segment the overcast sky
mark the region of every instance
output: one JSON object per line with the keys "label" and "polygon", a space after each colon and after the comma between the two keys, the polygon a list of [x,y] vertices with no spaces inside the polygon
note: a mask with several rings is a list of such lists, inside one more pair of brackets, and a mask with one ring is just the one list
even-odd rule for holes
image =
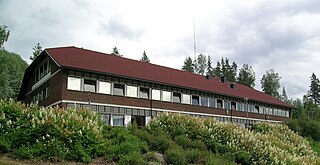
{"label": "overcast sky", "polygon": [[43,47],[76,46],[107,53],[111,53],[113,47],[117,46],[121,54],[128,58],[139,60],[145,50],[152,63],[180,69],[185,58],[189,56],[193,57],[193,19],[196,26],[196,33],[197,53],[203,53],[212,57],[214,65],[222,56],[236,62],[240,67],[245,63],[251,65],[256,73],[256,89],[260,89],[260,80],[265,71],[272,68],[282,76],[281,85],[286,88],[288,96],[292,98],[301,98],[309,89],[310,77],[313,72],[320,78],[320,4],[318,0],[226,0],[220,1],[207,0],[182,1],[166,0],[87,0],[0,0],[0,25],[7,25],[11,33],[8,41],[5,45],[6,50],[18,53],[30,64],[29,57],[32,53],[32,47],[39,41]]}

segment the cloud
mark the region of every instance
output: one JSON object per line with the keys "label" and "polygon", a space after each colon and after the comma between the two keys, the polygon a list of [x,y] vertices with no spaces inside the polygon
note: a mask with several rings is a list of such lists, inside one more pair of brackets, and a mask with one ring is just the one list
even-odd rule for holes
{"label": "cloud", "polygon": [[112,36],[118,38],[128,39],[131,40],[135,39],[136,40],[140,38],[143,34],[144,33],[143,30],[139,29],[135,29],[128,25],[124,22],[119,17],[115,17],[110,19],[109,20],[107,23],[101,22],[100,24],[99,31],[100,31],[106,35],[108,36]]}

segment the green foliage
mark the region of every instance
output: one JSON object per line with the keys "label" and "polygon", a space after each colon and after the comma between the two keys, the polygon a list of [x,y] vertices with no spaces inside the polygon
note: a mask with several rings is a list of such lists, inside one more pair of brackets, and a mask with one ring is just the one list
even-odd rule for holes
{"label": "green foliage", "polygon": [[2,146],[9,147],[11,149],[7,149],[3,152],[13,151],[14,154],[21,158],[36,158],[53,161],[70,159],[87,163],[93,158],[103,154],[107,146],[108,142],[103,138],[101,117],[93,112],[86,110],[64,109],[47,109],[41,108],[36,105],[32,105],[28,106],[20,103],[16,103],[12,101],[0,101],[0,132],[1,142],[4,138],[8,143],[0,142]]}
{"label": "green foliage", "polygon": [[207,59],[205,55],[201,53],[202,54],[199,54],[196,61],[195,62],[194,69],[194,73],[202,75],[204,75],[205,71],[206,73],[207,65]]}
{"label": "green foliage", "polygon": [[150,60],[147,56],[145,51],[144,50],[142,58],[139,60],[145,62],[150,63]]}
{"label": "green foliage", "polygon": [[187,57],[184,62],[184,66],[183,64],[182,69],[184,71],[186,71],[194,73],[194,65],[191,58],[189,57]]}
{"label": "green foliage", "polygon": [[3,25],[4,26],[0,26],[0,49],[2,49],[5,47],[3,46],[6,41],[8,40],[10,33],[10,32],[11,31],[7,30],[7,26]]}
{"label": "green foliage", "polygon": [[320,141],[320,121],[310,120],[303,120],[297,119],[293,119],[287,122],[288,127],[298,133],[302,136],[306,137],[310,137],[314,140],[316,141]]}
{"label": "green foliage", "polygon": [[310,80],[311,84],[310,85],[310,90],[308,92],[308,97],[313,103],[320,104],[320,81],[314,73],[313,73]]}
{"label": "green foliage", "polygon": [[161,129],[166,132],[167,132],[173,136],[176,128],[182,133],[183,133],[192,139],[205,139],[208,148],[216,152],[230,155],[236,162],[247,164],[281,164],[286,163],[290,164],[299,163],[313,164],[316,162],[316,158],[315,154],[306,140],[296,134],[284,125],[267,123],[256,124],[251,130],[244,129],[234,124],[226,122],[220,122],[210,119],[196,119],[186,115],[176,114],[162,114],[152,121],[148,126],[150,130],[157,129]]}
{"label": "green foliage", "polygon": [[39,42],[32,48],[33,50],[33,54],[34,55],[30,56],[30,60],[34,61],[41,53],[42,51],[42,47]]}
{"label": "green foliage", "polygon": [[266,73],[265,73],[260,81],[261,83],[261,87],[262,89],[265,93],[277,98],[280,98],[280,95],[278,91],[280,87],[280,80],[281,78],[278,73],[275,72],[274,69],[269,69],[271,70],[266,71]]}
{"label": "green foliage", "polygon": [[120,54],[118,48],[115,46],[112,50],[112,51],[111,55],[118,56],[123,56],[121,55]]}
{"label": "green foliage", "polygon": [[177,148],[171,148],[166,151],[164,155],[166,160],[168,164],[173,165],[180,165],[187,164],[187,160],[184,150],[180,148],[176,147]]}
{"label": "green foliage", "polygon": [[247,64],[244,64],[242,68],[239,71],[237,78],[237,82],[239,83],[253,88],[255,85],[255,72],[254,72],[252,67]]}
{"label": "green foliage", "polygon": [[24,72],[27,67],[27,63],[23,60],[21,58],[18,54],[12,53],[5,50],[0,50],[0,94],[1,92],[0,99],[14,98],[15,100],[19,92],[24,73]]}
{"label": "green foliage", "polygon": [[226,77],[228,81],[235,82],[236,82],[237,69],[237,65],[236,62],[232,62],[232,64],[230,63],[228,58],[223,58],[223,56],[220,62],[218,61],[215,68],[213,70],[214,75],[217,76],[224,76]]}

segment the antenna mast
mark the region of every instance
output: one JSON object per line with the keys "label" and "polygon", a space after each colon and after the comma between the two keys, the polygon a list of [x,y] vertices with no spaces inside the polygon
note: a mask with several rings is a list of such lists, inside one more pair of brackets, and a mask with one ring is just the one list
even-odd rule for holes
{"label": "antenna mast", "polygon": [[196,61],[197,60],[196,57],[196,39],[195,26],[195,18],[193,18],[193,26],[194,36],[193,40],[194,38],[194,60]]}

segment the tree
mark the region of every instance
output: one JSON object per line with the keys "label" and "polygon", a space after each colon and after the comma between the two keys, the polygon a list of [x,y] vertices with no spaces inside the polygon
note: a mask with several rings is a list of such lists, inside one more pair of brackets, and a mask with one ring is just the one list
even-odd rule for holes
{"label": "tree", "polygon": [[183,64],[182,69],[184,71],[192,72],[193,74],[194,71],[192,59],[189,57],[187,57],[184,62],[184,66]]}
{"label": "tree", "polygon": [[222,74],[221,68],[221,64],[218,60],[216,66],[213,70],[214,77],[215,76],[216,76],[220,77]]}
{"label": "tree", "polygon": [[265,73],[260,81],[262,90],[265,92],[265,93],[277,98],[281,97],[278,91],[280,87],[280,80],[281,78],[278,73],[275,73],[274,69],[270,69],[269,71],[266,71],[266,75]]}
{"label": "tree", "polygon": [[119,54],[119,51],[117,47],[116,46],[112,49],[112,53],[110,54],[117,56],[123,56]]}
{"label": "tree", "polygon": [[205,72],[207,67],[207,61],[206,56],[201,53],[202,54],[199,54],[195,63],[195,67],[196,66],[194,70],[196,74],[204,75]]}
{"label": "tree", "polygon": [[282,101],[287,102],[289,101],[285,88],[286,87],[283,87],[281,97]]}
{"label": "tree", "polygon": [[0,50],[0,99],[14,98],[15,99],[17,98],[20,88],[24,73],[24,72],[27,67],[27,63],[23,60],[21,58],[18,54],[12,53],[5,50]]}
{"label": "tree", "polygon": [[33,56],[30,56],[30,60],[34,61],[41,53],[42,52],[42,48],[39,42],[32,48],[33,50]]}
{"label": "tree", "polygon": [[205,74],[213,76],[214,74],[212,66],[211,58],[212,57],[208,56],[207,67],[207,73]]}
{"label": "tree", "polygon": [[242,68],[239,71],[239,73],[237,79],[237,83],[239,83],[253,88],[255,85],[255,72],[254,72],[252,67],[247,64],[244,64]]}
{"label": "tree", "polygon": [[320,82],[316,75],[313,73],[311,77],[311,78],[310,82],[311,80],[310,90],[308,92],[308,97],[313,103],[320,104]]}
{"label": "tree", "polygon": [[7,26],[3,25],[4,26],[0,26],[0,49],[4,49],[4,43],[8,40],[10,33],[10,32],[11,31],[7,30]]}
{"label": "tree", "polygon": [[146,54],[146,52],[144,50],[142,58],[139,60],[145,62],[150,63],[150,61]]}

